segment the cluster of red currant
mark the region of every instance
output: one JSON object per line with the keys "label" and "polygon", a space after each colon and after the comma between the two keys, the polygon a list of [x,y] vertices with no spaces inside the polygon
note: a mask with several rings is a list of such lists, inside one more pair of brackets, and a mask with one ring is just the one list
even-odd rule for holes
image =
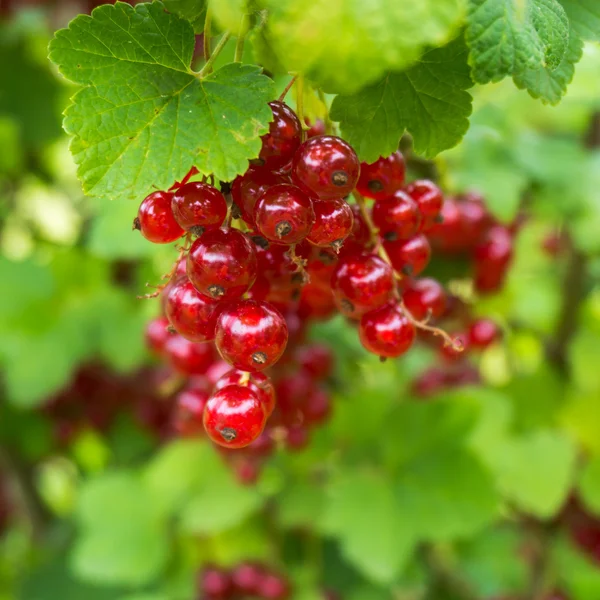
{"label": "cluster of red currant", "polygon": [[[360,163],[352,147],[334,135],[316,135],[303,141],[307,130],[290,108],[281,101],[269,103],[274,117],[269,131],[263,138],[259,158],[231,184],[221,184],[221,191],[206,181],[191,181],[198,172],[194,169],[167,192],[155,192],[143,200],[133,225],[149,240],[159,243],[173,242],[185,235],[180,262],[172,269],[163,293],[166,321],[156,321],[152,326],[162,328],[165,324],[180,335],[161,342],[161,335],[150,336],[178,371],[191,375],[206,371],[213,360],[212,340],[221,357],[235,369],[214,389],[204,408],[204,426],[213,442],[231,448],[244,448],[259,437],[273,408],[270,379],[261,374],[280,360],[294,329],[302,329],[310,319],[325,319],[338,312],[357,324],[361,345],[383,359],[402,355],[412,346],[419,329],[443,336],[449,352],[459,352],[462,343],[426,323],[442,313],[445,295],[439,283],[415,279],[430,261],[431,251],[426,233],[437,230],[444,199],[438,186],[424,180],[405,185],[405,162],[399,151],[372,164]],[[499,227],[486,218],[475,244],[486,243]],[[478,265],[498,259],[495,245],[485,257],[477,249]],[[309,132],[320,133],[319,122]],[[365,198],[375,201],[370,208]]]}
{"label": "cluster of red currant", "polygon": [[435,225],[429,233],[433,248],[442,252],[446,255],[465,254],[472,257],[473,265],[473,278],[475,291],[481,294],[496,292],[502,287],[513,256],[513,238],[520,226],[519,218],[510,227],[499,224],[488,211],[482,197],[474,192],[445,199],[441,214],[441,221]]}
{"label": "cluster of red currant", "polygon": [[229,570],[213,566],[205,567],[199,575],[198,585],[199,589],[199,600],[234,600],[249,597],[267,600],[285,600],[291,597],[292,593],[289,581],[283,576],[260,564],[248,562],[244,562]]}

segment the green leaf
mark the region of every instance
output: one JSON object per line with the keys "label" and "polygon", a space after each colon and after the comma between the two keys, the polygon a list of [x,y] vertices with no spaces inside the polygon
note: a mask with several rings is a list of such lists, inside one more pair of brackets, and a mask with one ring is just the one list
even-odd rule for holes
{"label": "green leaf", "polygon": [[600,455],[600,412],[598,409],[597,392],[579,393],[571,395],[568,399],[559,416],[559,422],[585,449],[595,454]]}
{"label": "green leaf", "polygon": [[191,22],[196,33],[202,33],[206,14],[206,0],[163,0],[164,5],[167,10]]}
{"label": "green leaf", "polygon": [[540,518],[551,518],[561,507],[570,492],[576,457],[576,448],[570,439],[560,432],[549,430],[540,430],[518,437],[512,438],[497,446],[495,456],[487,458],[496,475],[499,486],[505,496],[521,509]]}
{"label": "green leaf", "polygon": [[263,5],[269,9],[268,39],[279,59],[289,71],[302,71],[331,93],[353,93],[365,85],[379,79],[387,70],[404,68],[416,60],[426,45],[439,46],[451,39],[463,18],[463,0],[422,0],[418,2],[397,2],[393,0],[370,0],[366,3],[361,0],[318,0],[308,3],[301,0],[264,0]]}
{"label": "green leaf", "polygon": [[600,41],[600,6],[596,0],[559,0],[567,14],[570,20],[572,26],[578,36],[587,41]]}
{"label": "green leaf", "polygon": [[586,464],[581,475],[578,488],[581,497],[588,509],[600,517],[600,457],[594,457]]}
{"label": "green leaf", "polygon": [[247,28],[247,22],[244,18],[248,11],[247,6],[247,0],[208,0],[208,6],[212,15],[219,26],[224,30],[230,31],[234,35],[243,34]]}
{"label": "green leaf", "polygon": [[514,75],[515,84],[522,89],[527,89],[532,97],[553,105],[558,104],[566,92],[568,84],[572,81],[575,71],[575,64],[581,59],[583,52],[583,42],[571,27],[568,48],[559,65],[555,68],[551,69],[547,66],[524,70]]}
{"label": "green leaf", "polygon": [[329,485],[329,498],[326,506],[324,519],[326,530],[339,539],[344,554],[349,561],[368,578],[383,584],[388,584],[396,578],[410,557],[415,541],[411,515],[399,510],[391,482],[378,474],[347,471],[334,478]]}
{"label": "green leaf", "polygon": [[468,51],[461,37],[446,46],[427,51],[414,66],[402,72],[389,72],[378,82],[363,89],[353,95],[337,96],[333,102],[331,115],[334,120],[339,121],[343,134],[355,148],[363,161],[372,162],[381,156],[387,156],[397,149],[400,138],[406,129],[413,137],[416,151],[430,157],[457,144],[467,131],[472,99],[467,90],[472,86],[467,59]]}
{"label": "green leaf", "polygon": [[297,481],[285,487],[278,499],[278,518],[282,525],[287,528],[298,527],[310,527],[318,520],[322,512],[325,498],[322,489],[314,482]]}
{"label": "green leaf", "polygon": [[585,555],[575,547],[571,539],[564,536],[552,546],[552,564],[555,571],[560,577],[560,585],[570,597],[579,600],[596,600],[600,595],[600,571],[595,561]]}
{"label": "green leaf", "polygon": [[110,584],[141,585],[154,579],[166,563],[169,553],[166,523],[160,505],[149,500],[148,489],[135,475],[124,472],[116,472],[104,475],[85,484],[81,491],[77,513],[82,533],[77,541],[71,557],[72,566],[79,577],[105,585]]}
{"label": "green leaf", "polygon": [[473,77],[477,83],[496,82],[508,76],[520,76],[526,71],[546,67],[551,70],[556,69],[560,64],[567,50],[569,38],[569,20],[564,10],[557,0],[469,0],[469,12],[466,36],[471,49],[470,60],[473,67]]}
{"label": "green leaf", "polygon": [[71,147],[86,193],[102,197],[140,198],[156,188],[164,189],[185,175],[194,163],[203,174],[213,173],[217,179],[230,180],[247,168],[248,160],[257,156],[261,146],[260,136],[266,132],[272,115],[267,103],[274,95],[274,83],[261,74],[258,67],[229,64],[202,78],[190,69],[194,46],[194,31],[188,22],[164,11],[162,4],[156,2],[132,7],[127,4],[105,5],[94,11],[93,16],[79,16],[65,29],[58,32],[50,46],[50,56],[65,77],[85,87],[78,92],[66,112],[65,128],[74,137]]}

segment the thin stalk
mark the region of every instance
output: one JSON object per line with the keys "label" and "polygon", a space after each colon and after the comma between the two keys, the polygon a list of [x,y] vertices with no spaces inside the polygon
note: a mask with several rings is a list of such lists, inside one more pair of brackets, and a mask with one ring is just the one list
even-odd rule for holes
{"label": "thin stalk", "polygon": [[297,114],[301,124],[302,130],[302,134],[301,139],[303,143],[306,139],[306,131],[309,129],[306,124],[304,116],[304,79],[302,75],[299,75],[296,80],[295,90],[296,94]]}
{"label": "thin stalk", "polygon": [[229,40],[231,36],[231,32],[225,32],[216,47],[214,51],[209,58],[206,63],[198,74],[199,79],[204,77],[212,72],[212,66],[214,62]]}
{"label": "thin stalk", "polygon": [[286,87],[283,91],[279,98],[279,102],[283,102],[289,91],[293,85],[296,81],[298,75],[294,75]]}
{"label": "thin stalk", "polygon": [[333,123],[330,117],[328,104],[325,95],[323,91],[319,88],[317,91],[319,99],[323,104],[325,108],[325,114],[324,118],[325,130],[327,134],[333,133],[334,129]]}
{"label": "thin stalk", "polygon": [[207,9],[205,20],[203,35],[203,41],[204,57],[205,61],[208,61],[211,55],[211,41],[212,35],[211,24],[212,18],[211,11]]}
{"label": "thin stalk", "polygon": [[[242,62],[245,40],[246,34],[245,32],[247,28],[248,15],[243,15],[240,30],[240,34],[238,35],[236,43],[234,58],[234,62]],[[245,33],[241,33],[242,31]]]}

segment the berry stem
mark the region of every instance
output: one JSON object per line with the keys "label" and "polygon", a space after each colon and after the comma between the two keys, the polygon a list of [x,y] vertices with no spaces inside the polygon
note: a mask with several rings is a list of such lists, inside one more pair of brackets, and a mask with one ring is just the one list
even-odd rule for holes
{"label": "berry stem", "polygon": [[303,284],[310,282],[310,277],[305,268],[307,261],[296,255],[295,248],[296,250],[296,244],[292,244],[288,251],[288,255],[292,261],[297,267],[297,272],[302,274],[302,280]]}
{"label": "berry stem", "polygon": [[240,378],[239,382],[239,386],[240,385],[244,386],[247,385],[250,380],[250,372],[243,372],[243,373]]}
{"label": "berry stem", "polygon": [[461,352],[465,349],[462,343],[459,339],[452,338],[448,333],[441,329],[427,324],[429,319],[429,315],[421,321],[415,319],[407,308],[402,300],[400,300],[400,306],[403,312],[416,328],[432,333],[433,335],[441,337],[444,341],[444,346],[450,346],[457,352]]}
{"label": "berry stem", "polygon": [[178,189],[182,187],[189,182],[190,179],[197,174],[198,174],[198,170],[194,165],[186,175],[181,181],[182,182],[177,182],[168,190],[170,191]]}
{"label": "berry stem", "polygon": [[325,126],[325,130],[326,134],[332,134],[334,131],[334,125],[330,117],[329,111],[329,107],[326,100],[325,93],[319,88],[317,92],[319,99],[323,104],[325,108],[324,122]]}
{"label": "berry stem", "polygon": [[214,51],[201,70],[197,76],[201,79],[208,75],[212,72],[212,66],[216,59],[223,49],[231,37],[231,32],[225,32],[221,38]]}
{"label": "berry stem", "polygon": [[296,81],[298,75],[294,75],[283,91],[279,98],[279,102],[283,102],[289,91]]}
{"label": "berry stem", "polygon": [[306,139],[306,133],[309,128],[306,124],[304,114],[304,79],[302,75],[299,75],[296,80],[295,90],[296,94],[297,113],[302,129],[301,136],[301,140],[303,143]]}
{"label": "berry stem", "polygon": [[207,9],[205,19],[203,34],[203,45],[204,57],[205,61],[208,61],[211,55],[211,39],[212,35],[211,26],[212,17],[210,9]]}

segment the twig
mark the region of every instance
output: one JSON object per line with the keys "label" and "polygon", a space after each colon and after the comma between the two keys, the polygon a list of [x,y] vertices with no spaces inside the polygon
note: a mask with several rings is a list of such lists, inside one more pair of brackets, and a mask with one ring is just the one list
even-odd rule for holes
{"label": "twig", "polygon": [[231,37],[231,32],[225,32],[221,38],[215,49],[201,70],[198,74],[198,78],[203,78],[212,72],[212,66],[220,53]]}
{"label": "twig", "polygon": [[298,76],[299,75],[294,75],[283,91],[279,98],[279,102],[283,102],[289,91],[294,84]]}

